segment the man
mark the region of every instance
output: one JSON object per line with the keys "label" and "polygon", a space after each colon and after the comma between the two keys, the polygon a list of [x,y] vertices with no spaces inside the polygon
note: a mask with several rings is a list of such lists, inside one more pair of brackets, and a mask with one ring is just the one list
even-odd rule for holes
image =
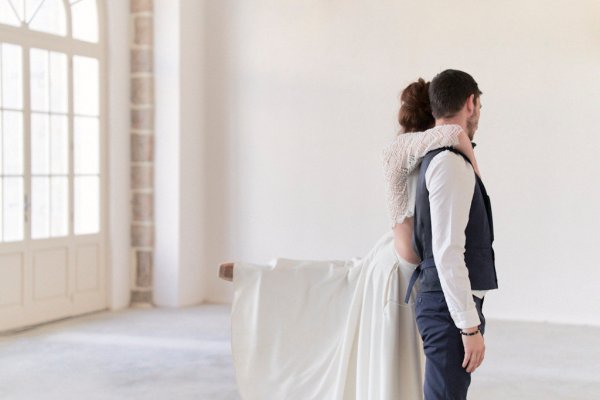
{"label": "man", "polygon": [[[452,148],[432,150],[423,159],[417,184],[413,239],[415,248],[422,261],[413,275],[408,293],[418,277],[419,283],[415,309],[418,327],[423,341],[426,358],[424,391],[426,400],[466,399],[472,373],[482,364],[485,351],[484,340],[485,320],[481,310],[485,291],[498,288],[492,247],[493,237],[493,226],[490,202],[482,181],[475,173],[467,157]],[[432,110],[437,125],[459,124],[472,140],[477,129],[481,106],[480,97],[482,93],[474,79],[467,73],[455,70],[446,70],[437,75],[430,83],[429,93]]]}

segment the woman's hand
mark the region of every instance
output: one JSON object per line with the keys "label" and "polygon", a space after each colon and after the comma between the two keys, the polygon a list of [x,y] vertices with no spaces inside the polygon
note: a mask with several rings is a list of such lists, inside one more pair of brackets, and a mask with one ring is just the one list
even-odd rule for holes
{"label": "woman's hand", "polygon": [[471,141],[468,136],[462,129],[458,137],[459,139],[459,144],[455,148],[460,151],[468,157],[473,167],[476,174],[481,178],[481,174],[478,166]]}
{"label": "woman's hand", "polygon": [[229,281],[233,281],[234,263],[232,262],[228,262],[220,265],[219,272],[219,278]]}

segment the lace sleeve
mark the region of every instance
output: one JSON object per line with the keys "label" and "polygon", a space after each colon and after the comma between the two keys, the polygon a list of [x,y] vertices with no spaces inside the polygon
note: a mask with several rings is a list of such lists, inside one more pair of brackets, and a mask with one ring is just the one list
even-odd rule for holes
{"label": "lace sleeve", "polygon": [[414,132],[398,135],[393,142],[384,148],[381,155],[386,183],[387,201],[392,227],[397,223],[402,223],[406,217],[412,215],[412,210],[408,209],[409,205],[407,181],[410,174],[420,163],[425,154],[432,150],[443,147],[451,147],[459,145],[459,135],[462,129],[459,125],[441,125],[422,132]]}

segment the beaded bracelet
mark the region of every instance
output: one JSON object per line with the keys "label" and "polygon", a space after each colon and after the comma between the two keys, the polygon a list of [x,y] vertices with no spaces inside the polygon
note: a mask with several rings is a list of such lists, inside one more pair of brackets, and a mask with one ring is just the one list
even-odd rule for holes
{"label": "beaded bracelet", "polygon": [[461,335],[468,336],[473,336],[479,333],[480,331],[478,328],[476,331],[469,333],[465,332],[461,330],[460,331]]}

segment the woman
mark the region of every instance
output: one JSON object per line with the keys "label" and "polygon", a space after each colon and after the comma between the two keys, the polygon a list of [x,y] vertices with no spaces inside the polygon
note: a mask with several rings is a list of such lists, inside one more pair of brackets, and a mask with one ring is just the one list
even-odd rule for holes
{"label": "woman", "polygon": [[423,399],[422,384],[424,361],[421,342],[414,319],[414,303],[404,304],[403,297],[410,275],[419,261],[412,249],[412,215],[414,207],[414,190],[419,162],[428,151],[439,147],[454,146],[468,155],[476,166],[471,144],[466,134],[457,126],[434,127],[427,94],[428,84],[420,78],[402,91],[399,121],[403,132],[382,152],[392,229],[385,233],[364,257],[347,260],[296,260],[277,258],[268,265],[236,263],[233,278],[234,292],[231,315],[232,355],[239,392],[243,400],[274,400],[287,399],[346,400]]}

